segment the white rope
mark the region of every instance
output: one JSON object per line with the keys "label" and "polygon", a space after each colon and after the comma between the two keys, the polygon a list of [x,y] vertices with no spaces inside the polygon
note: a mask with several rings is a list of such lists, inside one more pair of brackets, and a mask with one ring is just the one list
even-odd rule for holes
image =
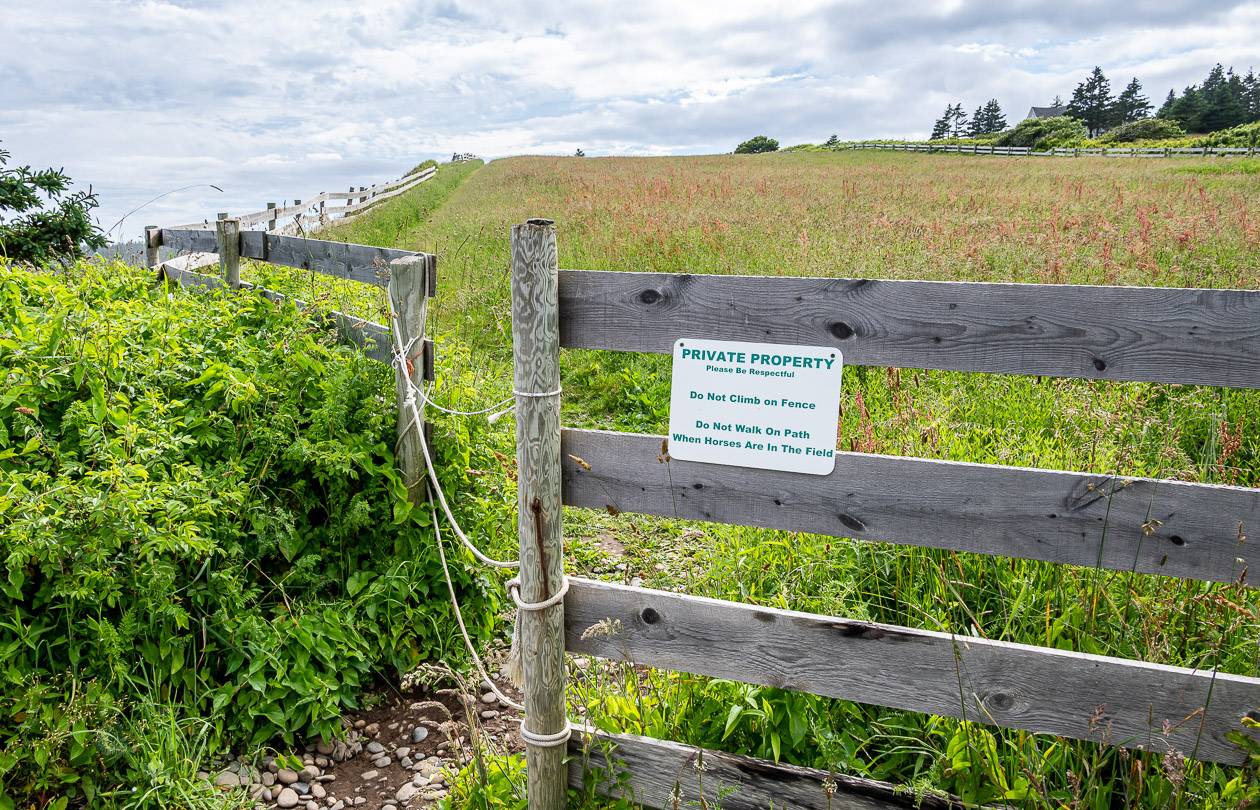
{"label": "white rope", "polygon": [[[401,342],[398,318],[391,299],[389,303],[395,350],[395,369],[405,383],[407,391],[403,406],[409,418],[403,434],[414,429],[418,437],[428,476],[443,512],[459,540],[484,564],[498,568],[520,568],[520,561],[498,561],[481,552],[463,532],[451,510],[439,481],[424,433],[422,416],[417,405],[417,396],[426,403],[448,414],[469,416],[489,412],[510,401],[505,400],[490,408],[474,412],[461,412],[444,408],[430,400],[412,380],[407,368],[409,362],[408,353],[421,336],[414,337],[405,347]],[[430,507],[439,557],[453,610],[461,636],[479,674],[492,693],[505,705],[525,713],[526,708],[499,689],[489,674],[473,643],[463,618],[445,553],[436,509],[431,502]],[[546,600],[534,603],[524,602],[519,595],[520,579],[515,577],[505,584],[518,609],[517,624],[519,628],[519,610],[540,611],[560,604],[569,590],[569,578],[562,574],[561,588]],[[527,715],[520,720],[520,735],[527,744],[537,747],[555,747],[567,744],[576,725],[566,719],[564,728],[557,732],[545,734],[531,731],[525,726]],[[531,392],[513,391],[519,397],[548,397],[561,395],[561,389],[549,392]]]}
{"label": "white rope", "polygon": [[[422,452],[428,477],[443,511],[449,522],[454,533],[476,558],[486,565],[497,568],[519,568],[519,561],[500,561],[486,555],[466,536],[450,508],[438,478],[424,434],[422,417],[416,404],[416,395],[420,391],[411,379],[406,367],[406,350],[400,338],[400,325],[391,299],[389,303],[392,326],[392,334],[396,350],[395,371],[404,380],[408,393],[403,402],[403,406],[410,420],[405,430],[415,429]],[[410,345],[415,343],[414,338]]]}
{"label": "white rope", "polygon": [[516,702],[499,689],[490,677],[484,664],[477,652],[466,627],[458,601],[444,550],[444,545],[440,531],[436,510],[430,502],[439,556],[453,609],[461,635],[479,674],[495,696],[506,705],[522,712],[526,711],[524,705]]}
{"label": "white rope", "polygon": [[530,603],[522,601],[519,592],[521,582],[519,578],[513,578],[507,582],[506,586],[516,605],[519,610],[538,611],[552,607],[560,603],[569,590],[569,578],[563,575],[562,582],[560,589],[545,601]]}
{"label": "white rope", "polygon": [[523,740],[528,744],[538,747],[556,747],[567,744],[576,727],[574,723],[566,720],[565,726],[561,731],[550,734],[543,734],[531,731],[525,726],[525,718],[521,718],[519,732]]}

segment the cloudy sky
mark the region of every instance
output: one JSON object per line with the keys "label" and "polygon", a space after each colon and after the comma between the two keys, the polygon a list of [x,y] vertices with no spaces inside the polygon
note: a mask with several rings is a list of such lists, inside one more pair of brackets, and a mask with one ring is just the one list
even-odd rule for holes
{"label": "cloudy sky", "polygon": [[967,110],[996,96],[1013,124],[1032,106],[1065,96],[1094,64],[1102,65],[1117,91],[1135,74],[1157,104],[1170,88],[1200,81],[1213,63],[1260,69],[1260,1],[1173,0],[1097,3],[1061,0],[899,2],[894,0],[764,2],[657,0],[617,3],[371,0],[0,0],[0,140],[18,162],[58,166],[101,193],[100,219],[106,227],[153,196],[193,184],[136,214],[119,231],[133,237],[145,223],[173,224],[395,177],[422,159],[468,150],[488,158],[524,153],[665,155],[730,151],[740,140],[761,132],[791,143],[879,136],[923,137],[946,104],[961,100]]}

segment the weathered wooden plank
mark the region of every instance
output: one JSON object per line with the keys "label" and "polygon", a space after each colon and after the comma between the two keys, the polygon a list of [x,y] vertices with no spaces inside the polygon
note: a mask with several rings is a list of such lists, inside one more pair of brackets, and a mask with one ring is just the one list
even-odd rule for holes
{"label": "weathered wooden plank", "polygon": [[208,228],[193,228],[173,229],[163,228],[159,230],[159,239],[160,245],[178,253],[217,253],[217,242],[215,230],[212,226]]}
{"label": "weathered wooden plank", "polygon": [[676,460],[660,461],[665,437],[589,430],[563,431],[564,500],[567,505],[805,532],[1212,581],[1253,583],[1246,574],[1250,553],[1239,537],[1260,532],[1260,489],[841,452],[831,475],[817,476]]}
{"label": "weathered wooden plank", "polygon": [[961,810],[963,803],[937,796],[916,797],[906,789],[878,781],[820,770],[783,764],[635,735],[590,732],[574,734],[569,743],[569,784],[575,788],[583,788],[586,770],[599,769],[601,778],[594,786],[600,795],[627,799],[640,806],[670,810],[680,807],[719,807],[723,810],[765,810],[770,807],[799,810]]}
{"label": "weathered wooden plank", "polygon": [[[343,341],[358,346],[365,356],[392,367],[391,334],[386,326],[337,311],[318,311],[317,314],[327,319],[337,330]],[[218,256],[213,253],[200,253],[176,257],[161,263],[158,268],[166,278],[185,287],[223,288],[227,285],[221,277],[194,272],[196,268],[215,266],[218,262]],[[241,288],[251,290],[273,302],[292,300],[297,307],[304,310],[311,309],[311,305],[305,301],[247,282],[241,282]]]}
{"label": "weathered wooden plank", "polygon": [[179,284],[183,287],[196,286],[215,288],[226,286],[221,277],[194,272],[198,269],[218,265],[218,254],[213,252],[200,252],[180,255],[166,260],[157,265],[156,269],[166,278]]}
{"label": "weathered wooden plank", "polygon": [[1260,291],[703,275],[568,270],[560,275],[562,346],[667,353],[678,338],[687,337],[836,346],[848,364],[1260,388]]}
{"label": "weathered wooden plank", "polygon": [[[349,279],[384,287],[388,279],[388,263],[394,259],[417,254],[409,251],[330,241],[258,231],[241,231],[240,236],[240,256],[280,265],[307,269],[335,277]],[[161,229],[161,244],[178,252],[217,252],[217,244],[215,231]]]}
{"label": "weathered wooden plank", "polygon": [[414,252],[255,231],[248,231],[241,234],[241,253],[243,257],[262,260],[269,263],[311,270],[334,277],[358,281],[382,287],[387,286],[389,262],[395,259],[418,254]]}
{"label": "weathered wooden plank", "polygon": [[[1240,764],[1246,757],[1224,734],[1243,729],[1240,719],[1260,708],[1260,679],[809,614],[572,578],[565,603],[567,649],[572,652],[901,709],[960,718],[998,726],[1159,752],[1175,750],[1192,759]],[[611,620],[615,632],[585,633],[595,624]]]}

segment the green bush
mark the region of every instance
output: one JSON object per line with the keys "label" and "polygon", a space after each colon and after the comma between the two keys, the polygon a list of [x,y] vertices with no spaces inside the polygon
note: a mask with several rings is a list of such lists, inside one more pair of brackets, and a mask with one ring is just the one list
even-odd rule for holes
{"label": "green bush", "polygon": [[437,161],[432,159],[428,159],[416,165],[404,175],[404,177],[419,173],[428,169],[439,165]]}
{"label": "green bush", "polygon": [[997,146],[1029,147],[1036,151],[1044,151],[1052,148],[1078,146],[1089,137],[1084,124],[1077,120],[1066,116],[1026,119],[1011,129],[1000,134],[993,142]]}
{"label": "green bush", "polygon": [[[441,575],[425,512],[410,512],[391,452],[396,428],[390,370],[343,346],[307,315],[250,294],[170,294],[147,273],[120,264],[72,266],[65,275],[35,273],[0,264],[0,558],[0,803],[61,795],[88,800],[110,785],[143,783],[150,768],[133,733],[138,706],[155,706],[175,719],[207,717],[209,750],[338,734],[340,716],[375,675],[403,672],[428,656],[456,654]],[[488,616],[484,582],[457,564],[457,584],[475,626],[483,630]]]}
{"label": "green bush", "polygon": [[1121,125],[1103,134],[1099,139],[1104,143],[1129,143],[1137,141],[1166,139],[1184,137],[1186,133],[1178,123],[1171,120],[1155,118],[1146,118]]}
{"label": "green bush", "polygon": [[1195,142],[1194,146],[1223,147],[1235,148],[1242,147],[1260,147],[1260,121],[1233,127],[1206,135]]}

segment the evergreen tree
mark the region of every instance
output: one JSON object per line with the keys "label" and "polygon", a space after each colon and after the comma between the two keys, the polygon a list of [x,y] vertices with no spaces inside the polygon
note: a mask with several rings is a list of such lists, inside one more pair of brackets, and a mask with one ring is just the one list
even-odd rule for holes
{"label": "evergreen tree", "polygon": [[952,121],[953,109],[953,105],[947,105],[947,108],[940,118],[934,123],[931,135],[929,140],[937,140],[945,138],[949,136]]}
{"label": "evergreen tree", "polygon": [[71,179],[58,169],[33,170],[29,165],[7,168],[10,153],[0,147],[0,257],[12,261],[38,265],[69,262],[84,256],[85,252],[106,247],[108,240],[91,218],[91,213],[98,205],[96,194],[90,189],[70,193]]}
{"label": "evergreen tree", "polygon": [[1209,132],[1231,127],[1241,123],[1245,118],[1241,97],[1241,82],[1237,81],[1231,69],[1227,74],[1219,62],[1213,67],[1201,88],[1204,104],[1204,111],[1200,122],[1202,131]]}
{"label": "evergreen tree", "polygon": [[984,108],[981,104],[975,110],[971,117],[971,121],[967,129],[967,136],[974,137],[986,133],[984,117]]}
{"label": "evergreen tree", "polygon": [[984,106],[985,133],[995,133],[1003,131],[1007,128],[1007,122],[1004,114],[997,99],[990,99]]}
{"label": "evergreen tree", "polygon": [[1083,122],[1092,136],[1098,134],[1112,123],[1114,99],[1111,95],[1110,84],[1099,66],[1095,66],[1090,75],[1075,88],[1071,101],[1067,104],[1067,115]]}
{"label": "evergreen tree", "polygon": [[1254,70],[1249,69],[1248,73],[1241,81],[1243,92],[1243,101],[1248,121],[1260,121],[1260,79],[1255,75]]}
{"label": "evergreen tree", "polygon": [[825,142],[824,145],[826,147],[833,148],[839,145],[839,140],[836,134],[832,134]]}
{"label": "evergreen tree", "polygon": [[1170,89],[1165,100],[1157,112],[1155,117],[1162,118],[1171,118],[1171,111],[1177,99],[1175,91]]}
{"label": "evergreen tree", "polygon": [[952,107],[951,122],[951,135],[956,138],[960,137],[964,137],[968,129],[968,118],[967,114],[963,109],[960,102]]}
{"label": "evergreen tree", "polygon": [[1206,105],[1201,91],[1195,84],[1185,87],[1180,97],[1173,101],[1166,117],[1177,122],[1188,132],[1203,132],[1203,118],[1206,111]]}
{"label": "evergreen tree", "polygon": [[1056,94],[1051,104],[1052,107],[1060,107],[1064,106],[1063,102],[1060,95]]}
{"label": "evergreen tree", "polygon": [[1113,123],[1120,124],[1147,118],[1152,107],[1149,101],[1142,93],[1142,86],[1135,76],[1126,87],[1124,91],[1117,97],[1113,109]]}

